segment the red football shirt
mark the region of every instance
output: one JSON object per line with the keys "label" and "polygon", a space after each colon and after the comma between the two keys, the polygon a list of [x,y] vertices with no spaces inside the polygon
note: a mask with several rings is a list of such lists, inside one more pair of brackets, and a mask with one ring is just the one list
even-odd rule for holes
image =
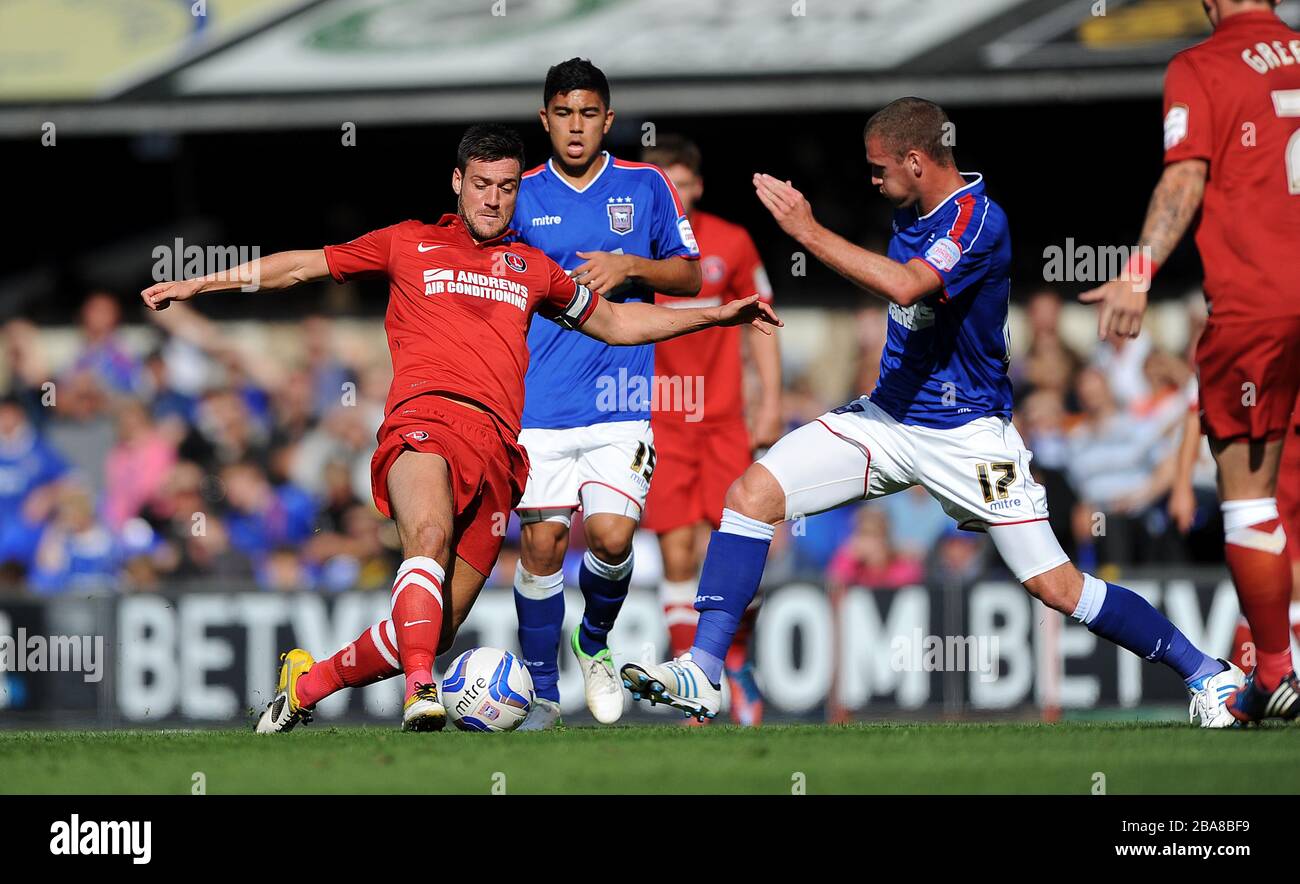
{"label": "red football shirt", "polygon": [[[654,416],[657,426],[669,423],[694,422],[697,414],[701,423],[742,418],[744,411],[742,383],[741,326],[708,329],[698,333],[658,343],[655,348],[655,372],[660,389]],[[747,232],[741,227],[709,213],[694,210],[689,218],[700,252],[702,283],[698,296],[686,298],[656,295],[656,303],[671,307],[705,307],[718,305],[757,294],[769,302],[773,294],[756,248]],[[700,395],[697,378],[703,378],[702,399],[697,400],[699,408],[694,412],[674,401],[677,382],[695,384],[696,396]]]}
{"label": "red football shirt", "polygon": [[362,275],[383,274],[391,281],[385,325],[394,373],[385,411],[389,414],[401,403],[421,393],[452,394],[478,402],[499,419],[513,436],[518,435],[524,398],[524,379],[529,356],[526,339],[531,316],[537,311],[569,327],[579,328],[595,310],[597,300],[586,287],[578,285],[544,253],[526,244],[504,242],[506,235],[476,244],[457,215],[447,213],[435,225],[411,220],[364,234],[349,243],[324,248],[331,275],[339,282]]}
{"label": "red football shirt", "polygon": [[1210,164],[1197,240],[1205,270],[1205,294],[1213,315],[1226,320],[1256,320],[1300,315],[1300,277],[1294,270],[1300,235],[1300,35],[1269,10],[1236,14],[1224,19],[1209,39],[1176,55],[1168,67],[1165,84],[1164,121],[1165,163],[1200,157]]}

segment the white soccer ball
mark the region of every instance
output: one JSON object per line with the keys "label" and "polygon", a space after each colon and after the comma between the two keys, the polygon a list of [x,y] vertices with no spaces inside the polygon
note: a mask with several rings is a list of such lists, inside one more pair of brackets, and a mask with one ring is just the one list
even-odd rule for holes
{"label": "white soccer ball", "polygon": [[446,670],[441,687],[441,697],[451,722],[460,729],[470,731],[507,732],[516,729],[526,717],[534,701],[534,690],[531,677],[525,665],[513,654],[496,648],[478,647],[466,651],[455,658]]}

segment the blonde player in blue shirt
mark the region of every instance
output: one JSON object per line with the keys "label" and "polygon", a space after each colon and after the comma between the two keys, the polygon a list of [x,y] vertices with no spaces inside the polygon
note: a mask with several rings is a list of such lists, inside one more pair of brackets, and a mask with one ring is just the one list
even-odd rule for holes
{"label": "blonde player in blue shirt", "polygon": [[621,669],[632,696],[668,704],[702,720],[720,711],[722,662],[742,614],[757,591],[776,523],[922,485],[962,528],[987,532],[1009,570],[1040,602],[1083,623],[1094,633],[1148,660],[1167,664],[1183,678],[1190,695],[1192,717],[1204,727],[1229,727],[1234,721],[1223,702],[1245,681],[1241,669],[1202,653],[1164,616],[1133,591],[1077,570],[1050,530],[1045,490],[1030,476],[1030,455],[1013,424],[1007,328],[1011,247],[1005,212],[985,194],[982,176],[959,172],[944,137],[949,119],[938,105],[915,97],[891,102],[869,120],[863,135],[873,183],[896,208],[887,257],[864,250],[818,224],[805,197],[790,184],[766,175],[755,175],[756,194],[784,230],[835,271],[889,303],[887,336],[876,390],[787,434],[730,486],[719,529],[711,537],[695,603],[700,615],[692,650],[669,663],[631,662]]}

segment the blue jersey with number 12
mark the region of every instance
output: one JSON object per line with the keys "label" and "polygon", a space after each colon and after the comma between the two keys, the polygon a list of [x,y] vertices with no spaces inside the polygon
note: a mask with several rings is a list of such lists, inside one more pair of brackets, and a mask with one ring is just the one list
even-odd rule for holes
{"label": "blue jersey with number 12", "polygon": [[[549,161],[523,175],[512,224],[522,241],[540,249],[565,270],[571,270],[585,262],[576,253],[595,251],[620,252],[657,260],[673,257],[698,258],[698,248],[674,187],[655,165],[618,160],[603,152],[602,170],[580,191],[558,175]],[[654,345],[611,346],[539,317],[532,322],[528,337],[530,360],[525,382],[524,428],[566,429],[614,421],[649,419]],[[653,303],[654,293],[645,286],[625,285],[605,296],[612,301],[638,300]]]}

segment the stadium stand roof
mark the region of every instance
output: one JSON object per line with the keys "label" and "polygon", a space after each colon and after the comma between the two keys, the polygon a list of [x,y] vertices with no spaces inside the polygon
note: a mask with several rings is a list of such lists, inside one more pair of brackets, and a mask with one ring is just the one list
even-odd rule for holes
{"label": "stadium stand roof", "polygon": [[[1209,30],[1198,0],[573,0],[126,0],[89,6],[80,0],[9,0],[0,11],[0,135],[13,137],[37,131],[46,119],[78,134],[332,126],[344,121],[391,124],[532,116],[539,104],[538,85],[548,64],[576,54],[593,58],[617,83],[616,107],[630,113],[712,113],[871,108],[901,94],[923,94],[951,104],[1144,97],[1158,94],[1163,65],[1174,52],[1203,38]],[[1300,23],[1300,0],[1285,0],[1282,15]]]}

